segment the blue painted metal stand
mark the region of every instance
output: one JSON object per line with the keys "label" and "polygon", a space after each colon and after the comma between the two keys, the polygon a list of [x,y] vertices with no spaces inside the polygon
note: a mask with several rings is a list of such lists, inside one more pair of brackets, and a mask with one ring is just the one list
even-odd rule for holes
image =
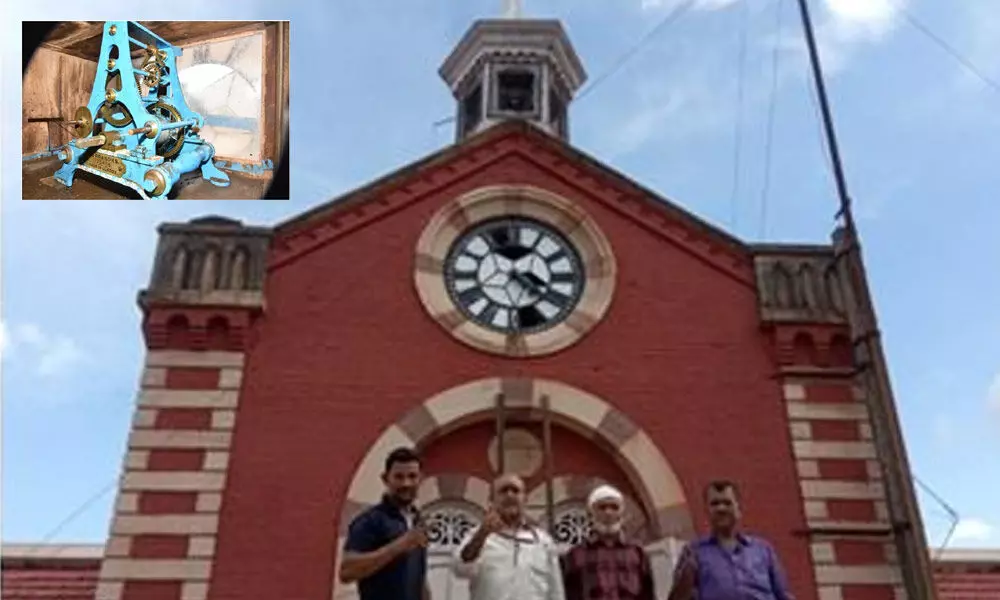
{"label": "blue painted metal stand", "polygon": [[214,164],[220,168],[235,172],[242,172],[257,176],[262,175],[266,172],[273,170],[273,163],[270,159],[266,159],[258,163],[246,163],[217,159]]}
{"label": "blue painted metal stand", "polygon": [[[224,187],[230,185],[230,177],[213,163],[215,148],[197,134],[205,122],[202,116],[192,111],[184,99],[178,77],[176,59],[182,52],[137,22],[109,21],[104,24],[102,45],[93,89],[87,106],[78,109],[73,121],[79,138],[73,140],[57,154],[65,162],[55,174],[55,180],[71,188],[76,170],[82,170],[136,190],[144,198],[165,199],[183,174],[200,168],[202,177],[217,186]],[[141,68],[134,67],[130,56],[132,44],[146,49],[146,57]]]}

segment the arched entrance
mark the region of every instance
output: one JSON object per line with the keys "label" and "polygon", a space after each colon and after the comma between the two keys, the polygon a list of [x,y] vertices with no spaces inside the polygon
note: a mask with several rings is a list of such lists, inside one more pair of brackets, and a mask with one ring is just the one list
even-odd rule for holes
{"label": "arched entrance", "polygon": [[[525,421],[546,419],[591,441],[610,454],[635,493],[628,501],[633,523],[641,524],[644,540],[652,558],[659,586],[667,586],[671,567],[681,543],[693,536],[693,525],[683,490],[673,470],[649,436],[623,413],[595,395],[552,380],[490,378],[470,382],[442,392],[409,411],[403,418],[383,431],[359,465],[341,509],[337,561],[349,521],[365,507],[378,501],[383,490],[379,477],[385,455],[397,446],[412,446],[420,449],[473,423],[496,419],[498,397],[505,410]],[[431,579],[436,599],[465,600],[468,591],[449,577],[448,560],[458,538],[477,524],[488,501],[489,486],[485,478],[458,474],[433,474],[423,484],[418,500],[432,528]],[[530,489],[529,501],[540,521],[547,522],[545,514],[553,514],[553,535],[563,543],[570,544],[586,532],[584,497],[598,481],[586,475],[564,475]],[[356,598],[355,587],[342,585],[334,578],[334,599]]]}

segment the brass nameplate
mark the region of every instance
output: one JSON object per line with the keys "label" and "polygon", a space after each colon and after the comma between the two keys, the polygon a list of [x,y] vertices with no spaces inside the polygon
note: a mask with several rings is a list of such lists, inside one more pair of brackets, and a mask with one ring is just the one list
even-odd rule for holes
{"label": "brass nameplate", "polygon": [[96,152],[83,163],[87,166],[100,171],[119,177],[123,176],[126,172],[126,165],[121,159],[97,152]]}

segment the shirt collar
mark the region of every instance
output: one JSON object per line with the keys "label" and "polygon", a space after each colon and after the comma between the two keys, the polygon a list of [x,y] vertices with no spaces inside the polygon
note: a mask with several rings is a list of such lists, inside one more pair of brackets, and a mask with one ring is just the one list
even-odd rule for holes
{"label": "shirt collar", "polygon": [[588,538],[587,542],[589,546],[593,547],[604,546],[611,546],[616,547],[625,545],[624,532],[620,532],[616,535],[612,536],[602,536],[593,531]]}
{"label": "shirt collar", "polygon": [[[742,533],[738,532],[735,537],[736,541],[740,546],[747,547],[752,544],[752,538]],[[718,545],[718,539],[713,535],[708,535],[703,541],[703,543]]]}
{"label": "shirt collar", "polygon": [[404,518],[408,515],[412,515],[416,514],[416,509],[411,505],[405,507],[401,507],[396,503],[392,499],[388,494],[383,494],[380,504],[381,509],[391,514]]}

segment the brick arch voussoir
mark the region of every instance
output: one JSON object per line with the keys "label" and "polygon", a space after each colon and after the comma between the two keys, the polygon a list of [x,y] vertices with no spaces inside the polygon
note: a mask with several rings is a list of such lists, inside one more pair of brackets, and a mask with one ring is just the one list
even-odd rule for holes
{"label": "brick arch voussoir", "polygon": [[429,506],[439,502],[454,501],[464,502],[484,509],[488,504],[490,493],[490,483],[479,477],[462,473],[445,473],[428,477],[423,480],[418,491],[417,502],[418,506]]}
{"label": "brick arch voussoir", "polygon": [[453,429],[457,423],[466,423],[488,416],[494,408],[497,395],[503,393],[511,410],[541,411],[545,396],[555,419],[609,447],[630,480],[650,521],[652,533],[661,538],[691,539],[694,535],[693,520],[679,479],[653,440],[624,413],[607,402],[583,390],[553,380],[489,378],[477,380],[448,389],[430,398],[407,413],[383,432],[364,458],[354,474],[341,514],[341,530],[363,507],[377,502],[381,493],[380,473],[384,456],[395,447],[406,446],[419,448],[438,435],[440,431]]}

